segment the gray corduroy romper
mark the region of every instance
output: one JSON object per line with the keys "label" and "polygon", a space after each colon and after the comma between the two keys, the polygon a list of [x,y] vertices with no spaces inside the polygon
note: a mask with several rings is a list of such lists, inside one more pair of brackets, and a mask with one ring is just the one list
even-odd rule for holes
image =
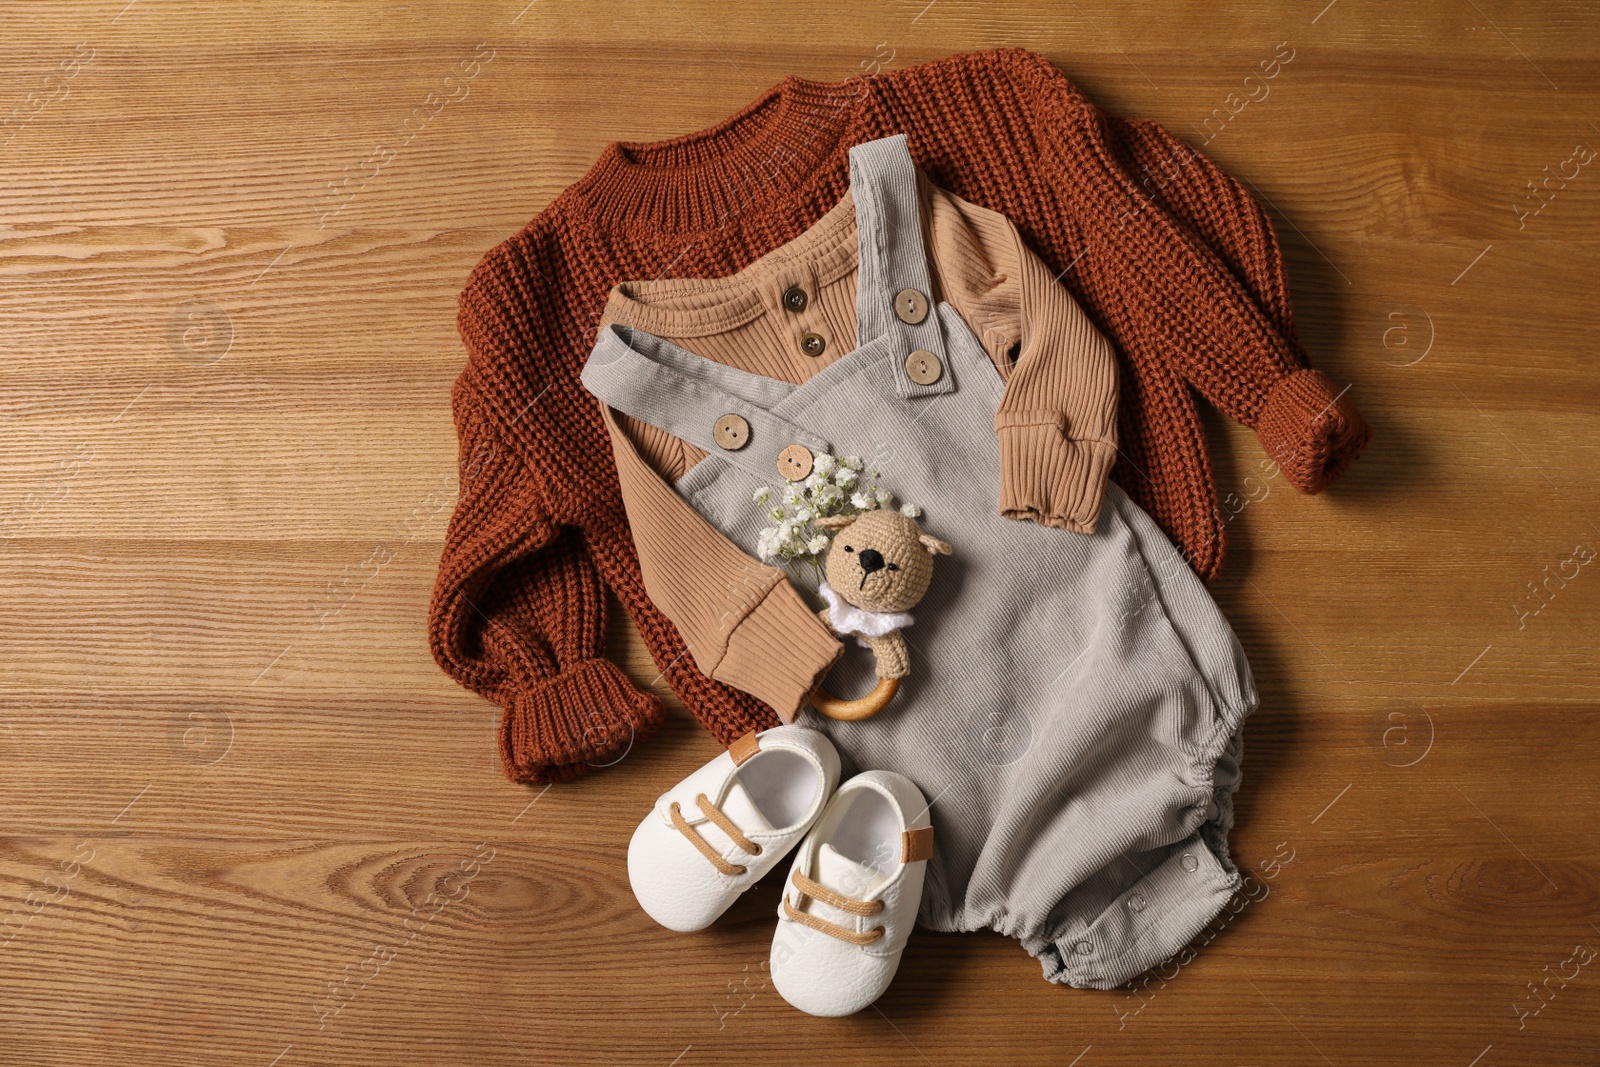
{"label": "gray corduroy romper", "polygon": [[[1004,382],[956,309],[941,301],[915,324],[895,315],[892,300],[906,289],[932,294],[913,166],[903,136],[863,144],[851,150],[851,182],[859,228],[858,347],[801,385],[761,377],[702,358],[655,336],[620,325],[604,329],[582,376],[600,401],[708,451],[675,487],[703,516],[752,556],[766,517],[751,501],[755,488],[776,484],[778,452],[797,443],[817,454],[862,455],[896,496],[923,507],[923,527],[955,548],[936,562],[933,584],[908,632],[913,670],[894,702],[875,718],[846,724],[805,711],[799,721],[828,733],[849,765],[905,773],[929,797],[936,838],[918,921],[937,930],[994,929],[1019,939],[1052,981],[1110,989],[1175,954],[1217,914],[1241,882],[1225,845],[1239,776],[1240,726],[1257,701],[1241,647],[1201,583],[1150,518],[1110,483],[1094,535],[1086,535],[1004,518],[998,513],[999,455],[993,423]],[[871,657],[853,648],[830,676],[829,689],[843,696],[872,687]],[[714,442],[713,425],[729,412],[748,420],[749,443],[732,452]],[[905,361],[914,350],[932,354],[942,373],[927,385],[912,380]]]}

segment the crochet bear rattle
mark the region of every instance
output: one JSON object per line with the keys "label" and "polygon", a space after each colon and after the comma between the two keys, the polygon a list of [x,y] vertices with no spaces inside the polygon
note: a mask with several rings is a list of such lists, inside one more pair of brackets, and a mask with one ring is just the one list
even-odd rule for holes
{"label": "crochet bear rattle", "polygon": [[824,561],[825,580],[818,590],[830,606],[819,613],[824,624],[838,636],[853,635],[873,651],[879,683],[869,695],[849,701],[835,697],[819,685],[808,701],[820,713],[837,720],[856,721],[876,714],[889,704],[911,667],[906,642],[900,631],[914,621],[908,611],[923,598],[931,581],[934,556],[953,552],[950,545],[923,532],[915,520],[895,510],[874,510],[851,516],[832,516],[815,520],[816,526],[836,531]]}

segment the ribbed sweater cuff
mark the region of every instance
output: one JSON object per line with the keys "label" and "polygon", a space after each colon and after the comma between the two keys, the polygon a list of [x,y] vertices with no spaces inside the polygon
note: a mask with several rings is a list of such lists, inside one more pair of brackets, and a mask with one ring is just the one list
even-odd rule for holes
{"label": "ribbed sweater cuff", "polygon": [[727,649],[712,677],[750,694],[771,706],[785,723],[793,722],[804,702],[843,653],[843,645],[833,637],[788,581],[779,581],[729,635]]}
{"label": "ribbed sweater cuff", "polygon": [[1093,533],[1104,495],[1105,483],[1117,456],[1115,445],[1100,440],[1078,440],[1066,436],[1064,418],[1057,412],[1014,412],[997,416],[996,425],[1001,461],[1000,513],[1005,517],[1085,533]]}
{"label": "ribbed sweater cuff", "polygon": [[582,662],[514,696],[505,711],[500,748],[507,775],[514,781],[557,781],[573,778],[615,763],[627,755],[634,743],[654,732],[664,717],[664,707],[656,697],[637,688],[622,670],[610,661],[598,658]]}
{"label": "ribbed sweater cuff", "polygon": [[1264,448],[1291,484],[1304,493],[1315,494],[1336,481],[1371,440],[1370,428],[1345,390],[1339,390],[1321,371],[1305,368],[1287,375],[1272,388],[1255,427]]}

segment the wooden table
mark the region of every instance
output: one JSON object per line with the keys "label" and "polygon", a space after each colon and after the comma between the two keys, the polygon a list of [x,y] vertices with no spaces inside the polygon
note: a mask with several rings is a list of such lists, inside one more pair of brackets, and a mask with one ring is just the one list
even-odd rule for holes
{"label": "wooden table", "polygon": [[[1600,265],[1600,4],[1458,3],[1161,4],[791,3],[186,4],[8,4],[0,15],[0,430],[0,1062],[8,1064],[707,1063],[1370,1064],[1600,1063],[1600,663],[1596,272]],[[1306,346],[1374,422],[1377,442],[1333,493],[1308,499],[1262,473],[1254,435],[1216,418],[1209,425],[1221,488],[1243,500],[1216,595],[1249,652],[1264,702],[1249,724],[1235,850],[1259,887],[1189,964],[1112,993],[1051,987],[1020,948],[996,935],[915,935],[892,991],[856,1018],[815,1021],[787,1008],[763,974],[778,886],[764,883],[708,933],[676,936],[653,926],[631,899],[623,864],[630,829],[660,791],[717,750],[684,712],[607,774],[545,791],[508,784],[496,764],[497,710],[442,676],[425,647],[425,612],[457,475],[448,389],[462,362],[454,300],[472,265],[583,172],[608,140],[661,138],[709,125],[790,72],[827,80],[1000,44],[1043,51],[1109,110],[1160,120],[1260,190],[1280,226]],[[657,674],[625,622],[612,647],[641,683]],[[1276,54],[1276,77],[1245,80]]]}

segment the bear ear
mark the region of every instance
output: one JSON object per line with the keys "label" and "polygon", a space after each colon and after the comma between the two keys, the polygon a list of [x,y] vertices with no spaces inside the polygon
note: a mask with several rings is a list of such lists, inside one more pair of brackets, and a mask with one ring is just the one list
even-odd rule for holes
{"label": "bear ear", "polygon": [[857,517],[852,515],[836,515],[823,517],[812,520],[812,524],[820,528],[835,531],[843,529],[853,523]]}
{"label": "bear ear", "polygon": [[919,534],[918,541],[933,555],[948,555],[953,553],[952,547],[946,542],[926,534]]}

